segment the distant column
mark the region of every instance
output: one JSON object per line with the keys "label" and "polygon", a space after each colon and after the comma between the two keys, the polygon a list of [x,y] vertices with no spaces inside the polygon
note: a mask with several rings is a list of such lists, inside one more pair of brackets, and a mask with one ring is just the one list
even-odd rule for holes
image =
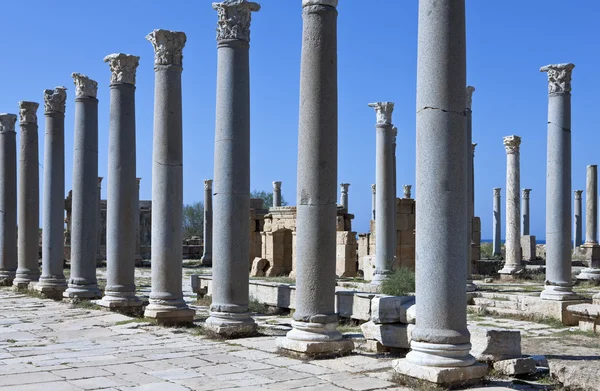
{"label": "distant column", "polygon": [[412,185],[403,185],[403,191],[405,200],[406,199],[410,199],[411,197],[411,191]]}
{"label": "distant column", "polygon": [[504,145],[506,150],[507,156],[506,191],[506,226],[505,249],[505,263],[503,269],[499,270],[499,274],[510,275],[520,272],[523,268],[522,263],[520,235],[520,151],[521,137],[513,135],[504,137]]}
{"label": "distant column", "polygon": [[139,64],[139,56],[119,53],[106,56],[103,61],[108,63],[111,71],[110,88],[110,110],[107,209],[107,278],[104,296],[97,304],[113,309],[136,313],[140,310],[142,303],[136,295],[135,280],[135,263],[137,244],[136,235],[139,226],[138,189],[136,182],[136,133],[135,110],[136,71]]}
{"label": "distant column", "polygon": [[493,255],[498,256],[502,255],[501,248],[501,225],[501,188],[494,188],[493,213]]}
{"label": "distant column", "polygon": [[16,114],[11,114],[1,113],[0,119],[0,212],[0,255],[0,285],[12,285],[15,278],[18,263],[17,256],[17,173],[16,150],[16,135],[15,126],[17,118]]}
{"label": "distant column", "polygon": [[598,244],[597,232],[598,214],[598,209],[597,205],[598,199],[598,180],[597,165],[587,165],[586,182],[586,237],[585,244],[594,245]]}
{"label": "distant column", "polygon": [[577,247],[581,246],[582,242],[582,196],[583,190],[574,190],[574,230],[575,234],[574,239],[574,246]]}
{"label": "distant column", "polygon": [[201,259],[201,264],[204,266],[212,266],[212,254],[213,232],[213,215],[212,196],[213,198],[212,189],[212,179],[204,180],[204,215],[203,238],[203,255]]}
{"label": "distant column", "polygon": [[14,286],[20,289],[28,288],[30,283],[38,280],[40,275],[39,264],[39,194],[38,129],[37,110],[40,103],[23,101],[18,103],[20,108],[20,126],[21,130],[18,175],[19,173],[18,190],[18,265]]}
{"label": "distant column", "polygon": [[61,298],[64,291],[67,287],[63,271],[64,267],[64,213],[65,199],[64,195],[65,181],[64,144],[64,119],[66,96],[66,87],[57,87],[53,90],[44,90],[45,116],[46,117],[44,147],[42,219],[43,226],[42,237],[42,274],[35,289],[43,295],[52,298]]}
{"label": "distant column", "polygon": [[280,181],[274,181],[273,184],[273,207],[280,207],[282,202],[281,201],[281,188],[282,182]]}
{"label": "distant column", "polygon": [[473,282],[472,276],[473,258],[473,236],[474,232],[473,228],[474,212],[474,174],[473,170],[474,152],[474,146],[472,142],[472,95],[475,90],[475,88],[471,86],[466,86],[466,108],[465,112],[466,118],[467,144],[466,152],[467,160],[467,169],[466,173],[467,181],[467,186],[468,206],[467,210],[468,214],[467,219],[467,232],[466,243],[468,252],[467,261],[467,292],[475,291],[477,287]]}
{"label": "distant column", "polygon": [[541,72],[548,72],[548,121],[546,200],[546,283],[545,288],[539,297],[549,300],[570,300],[578,297],[572,290],[571,261],[571,77],[574,64],[552,64],[541,68]]}
{"label": "distant column", "polygon": [[136,227],[135,238],[135,251],[136,249],[135,258],[135,266],[141,266],[143,260],[141,254],[141,237],[140,214],[140,183],[142,178],[136,178],[136,196],[135,219],[134,223]]}
{"label": "distant column", "polygon": [[372,184],[371,186],[372,194],[372,208],[371,219],[374,220],[376,219],[376,184]]}
{"label": "distant column", "polygon": [[73,169],[72,224],[71,237],[71,273],[67,290],[62,294],[65,298],[78,300],[101,298],[101,293],[97,285],[96,270],[97,240],[97,214],[92,212],[98,210],[97,180],[98,174],[98,117],[97,82],[82,74],[72,73],[76,88]]}
{"label": "distant column", "polygon": [[152,180],[151,272],[152,276],[152,288],[144,315],[164,324],[190,324],[195,314],[195,310],[189,309],[183,298],[182,287],[183,199],[182,114],[182,99],[181,84],[183,49],[186,42],[186,33],[164,30],[154,30],[145,38],[153,44],[155,55],[154,67],[155,71],[154,118]]}
{"label": "distant column", "polygon": [[105,259],[105,254],[102,253],[102,235],[103,231],[102,212],[102,203],[101,188],[101,184],[103,180],[103,177],[97,177],[97,184],[98,201],[97,216],[97,227],[96,225],[97,233],[97,245],[96,264],[97,266],[102,264]]}
{"label": "distant column", "polygon": [[340,203],[343,209],[347,212],[348,210],[348,192],[350,184],[348,183],[341,183],[340,186],[341,195],[340,198]]}
{"label": "distant column", "polygon": [[522,205],[522,236],[530,235],[530,208],[529,203],[530,197],[530,193],[532,189],[522,189],[522,197],[521,201]]}

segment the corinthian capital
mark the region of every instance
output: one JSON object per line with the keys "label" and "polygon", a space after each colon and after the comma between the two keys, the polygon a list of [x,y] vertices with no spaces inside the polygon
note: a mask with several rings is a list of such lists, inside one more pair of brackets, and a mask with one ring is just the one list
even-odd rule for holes
{"label": "corinthian capital", "polygon": [[467,86],[466,89],[466,108],[469,110],[471,110],[472,106],[472,95],[475,90],[475,87],[471,86]]}
{"label": "corinthian capital", "polygon": [[334,7],[337,7],[338,3],[338,0],[302,0],[302,6],[305,7],[307,6],[322,5]]}
{"label": "corinthian capital", "polygon": [[574,193],[575,199],[580,199],[582,198],[582,194],[583,190],[575,190]]}
{"label": "corinthian capital", "polygon": [[371,103],[367,106],[375,108],[377,119],[377,125],[392,125],[392,114],[394,107],[394,102],[374,102],[376,103]]}
{"label": "corinthian capital", "polygon": [[83,98],[87,97],[96,98],[97,92],[98,83],[87,76],[83,74],[77,73],[72,73],[72,77],[73,77],[76,88],[76,98]]}
{"label": "corinthian capital", "polygon": [[479,144],[476,143],[472,143],[472,147],[471,151],[474,158],[476,146]]}
{"label": "corinthian capital", "polygon": [[548,72],[548,94],[561,93],[571,93],[571,82],[572,70],[574,69],[575,65],[571,63],[566,63],[564,64],[552,64],[545,66],[540,69],[541,72]]}
{"label": "corinthian capital", "polygon": [[48,89],[44,90],[44,101],[45,113],[58,113],[65,114],[66,90],[68,90],[64,87],[57,87],[53,90]]}
{"label": "corinthian capital", "polygon": [[257,3],[244,0],[226,0],[222,2],[212,3],[212,8],[218,12],[217,34],[216,41],[232,39],[250,42],[250,35],[251,12],[255,12],[260,10],[261,6]]}
{"label": "corinthian capital", "polygon": [[530,192],[533,190],[531,189],[523,189],[522,192],[522,198],[525,199],[529,199],[530,197]]}
{"label": "corinthian capital", "polygon": [[15,132],[15,125],[17,118],[18,117],[14,114],[1,113],[0,116],[0,133],[13,132]]}
{"label": "corinthian capital", "polygon": [[24,101],[19,101],[19,108],[20,124],[33,123],[37,123],[37,110],[40,104],[36,102]]}
{"label": "corinthian capital", "polygon": [[136,70],[139,64],[139,56],[130,55],[128,54],[119,53],[107,55],[103,61],[108,63],[111,71],[111,78],[110,83],[113,84],[120,84],[119,83],[135,85],[136,79]]}
{"label": "corinthian capital", "polygon": [[342,193],[348,193],[349,188],[350,184],[351,183],[341,183],[340,185],[340,189]]}
{"label": "corinthian capital", "polygon": [[500,197],[501,195],[501,188],[493,188],[494,196],[495,197]]}
{"label": "corinthian capital", "polygon": [[140,189],[141,178],[137,177],[139,178],[136,178],[137,191],[138,190]]}
{"label": "corinthian capital", "polygon": [[503,140],[506,151],[507,154],[511,154],[517,152],[519,152],[519,148],[521,143],[521,138],[518,136],[513,135],[509,136],[505,136]]}
{"label": "corinthian capital", "polygon": [[212,185],[213,181],[212,179],[207,179],[205,180],[204,181],[204,188],[205,190],[209,190],[212,189]]}
{"label": "corinthian capital", "polygon": [[186,34],[183,32],[170,31],[170,30],[157,29],[146,36],[146,39],[152,43],[155,51],[155,65],[176,65],[181,66],[183,57],[182,51],[186,42]]}
{"label": "corinthian capital", "polygon": [[273,189],[274,191],[278,191],[282,189],[281,188],[282,182],[280,181],[274,181],[273,183],[272,181]]}
{"label": "corinthian capital", "polygon": [[375,194],[376,192],[376,185],[374,184],[371,185],[372,193]]}

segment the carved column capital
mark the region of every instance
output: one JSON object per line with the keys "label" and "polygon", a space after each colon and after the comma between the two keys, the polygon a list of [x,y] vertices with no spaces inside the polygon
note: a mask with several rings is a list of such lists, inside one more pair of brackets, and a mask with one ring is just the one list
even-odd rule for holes
{"label": "carved column capital", "polygon": [[344,193],[348,193],[349,188],[350,184],[351,183],[341,183],[340,186],[341,192]]}
{"label": "carved column capital", "polygon": [[108,63],[111,71],[111,77],[110,84],[130,84],[135,85],[136,81],[136,70],[139,64],[139,58],[141,57],[122,53],[108,54],[103,61]]}
{"label": "carved column capital", "polygon": [[101,188],[101,184],[103,179],[103,177],[98,177],[97,180],[97,185],[99,189]]}
{"label": "carved column capital", "polygon": [[72,77],[73,77],[76,88],[76,98],[85,98],[87,97],[96,98],[97,94],[98,83],[87,76],[83,74],[77,73],[72,73]]}
{"label": "carved column capital", "polygon": [[155,53],[155,66],[163,65],[166,66],[173,65],[182,66],[182,62],[183,56],[182,51],[185,45],[187,38],[185,33],[161,29],[157,29],[146,36],[146,39],[152,43]]}
{"label": "carved column capital", "polygon": [[45,113],[58,113],[63,114],[65,113],[66,93],[67,88],[60,86],[52,90],[48,89],[44,90],[44,103]]}
{"label": "carved column capital", "polygon": [[373,184],[371,186],[372,193],[375,194],[376,192],[376,186],[377,185]]}
{"label": "carved column capital", "polygon": [[20,124],[25,124],[30,123],[37,124],[38,121],[37,116],[37,110],[40,104],[36,102],[26,101],[19,101],[19,117]]}
{"label": "carved column capital", "polygon": [[377,120],[377,125],[392,125],[392,114],[394,107],[394,102],[374,102],[376,103],[371,103],[367,106],[375,108]]}
{"label": "carved column capital", "polygon": [[338,0],[302,0],[302,7],[321,5],[335,7],[339,6],[338,5]]}
{"label": "carved column capital", "polygon": [[411,198],[411,193],[412,185],[402,185],[405,198]]}
{"label": "carved column capital", "polygon": [[466,109],[471,110],[472,106],[472,95],[475,90],[475,87],[471,86],[467,86],[466,89]]}
{"label": "carved column capital", "polygon": [[571,63],[566,63],[562,64],[552,64],[545,66],[540,69],[541,72],[547,72],[548,76],[548,94],[571,93],[571,82],[572,70],[574,69],[575,65]]}
{"label": "carved column capital", "polygon": [[15,132],[15,126],[17,118],[17,115],[13,114],[4,113],[0,113],[0,133],[1,133]]}
{"label": "carved column capital", "polygon": [[500,197],[501,195],[501,188],[493,188],[494,196],[495,197]]}
{"label": "carved column capital", "polygon": [[520,136],[512,135],[510,136],[506,136],[503,140],[507,155],[508,154],[518,153],[520,148],[521,140]]}
{"label": "carved column capital", "polygon": [[240,40],[250,42],[250,34],[251,12],[255,12],[260,10],[261,6],[257,3],[245,0],[224,0],[226,1],[212,3],[212,8],[218,12],[217,34],[216,41],[227,40]]}
{"label": "carved column capital", "polygon": [[574,193],[575,199],[580,199],[582,198],[582,194],[583,190],[575,190]]}
{"label": "carved column capital", "polygon": [[136,178],[136,183],[138,191],[140,188],[141,178],[137,177],[139,178]]}
{"label": "carved column capital", "polygon": [[276,190],[281,190],[281,188],[282,182],[280,181],[274,181],[273,183],[272,181],[273,189]]}
{"label": "carved column capital", "polygon": [[207,179],[205,180],[204,181],[204,188],[205,190],[209,190],[212,189],[212,185],[213,181],[212,179]]}
{"label": "carved column capital", "polygon": [[530,192],[533,190],[531,189],[523,189],[522,192],[522,198],[525,199],[529,199],[530,197]]}

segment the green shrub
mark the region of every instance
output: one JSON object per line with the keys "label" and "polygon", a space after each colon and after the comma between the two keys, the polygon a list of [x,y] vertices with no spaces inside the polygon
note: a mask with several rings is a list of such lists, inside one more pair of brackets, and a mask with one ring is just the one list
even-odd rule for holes
{"label": "green shrub", "polygon": [[400,268],[395,270],[382,282],[381,291],[384,294],[396,296],[404,296],[415,291],[415,272],[408,268]]}

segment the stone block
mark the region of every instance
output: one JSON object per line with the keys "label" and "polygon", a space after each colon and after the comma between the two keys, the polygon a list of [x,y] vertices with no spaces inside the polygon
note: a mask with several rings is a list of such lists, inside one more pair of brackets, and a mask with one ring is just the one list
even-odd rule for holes
{"label": "stone block", "polygon": [[412,304],[406,311],[406,317],[407,323],[411,324],[415,324],[416,322],[416,304]]}
{"label": "stone block", "polygon": [[600,335],[600,305],[592,304],[579,304],[577,305],[572,305],[567,307],[567,310],[572,314],[574,318],[578,320],[580,330],[593,332]]}
{"label": "stone block", "polygon": [[529,314],[544,318],[552,318],[560,321],[567,326],[574,326],[578,324],[578,320],[574,317],[572,313],[567,310],[568,305],[583,304],[590,303],[590,300],[583,299],[579,300],[557,301],[559,300],[544,300],[536,296],[523,296],[521,302],[521,306],[520,310]]}
{"label": "stone block", "polygon": [[522,259],[526,261],[534,261],[536,258],[536,237],[532,235],[522,235],[521,238],[521,243]]}
{"label": "stone block", "polygon": [[407,309],[415,304],[415,296],[381,296],[377,295],[371,301],[371,319],[375,324],[390,323],[400,323],[409,324],[406,313]]}
{"label": "stone block", "polygon": [[474,216],[473,219],[472,224],[472,228],[474,232],[481,232],[481,221],[480,217]]}
{"label": "stone block", "polygon": [[476,383],[486,375],[488,369],[487,365],[479,363],[470,366],[462,367],[439,367],[425,366],[414,364],[404,359],[399,359],[392,362],[393,369],[398,373],[407,376],[451,387],[454,386],[465,386]]}
{"label": "stone block", "polygon": [[415,214],[415,200],[413,199],[397,199],[397,204],[396,213],[403,214]]}
{"label": "stone block", "polygon": [[468,327],[471,334],[471,354],[475,357],[477,361],[484,362],[488,362],[519,358],[521,357],[521,336],[520,331],[507,330],[501,329],[494,329],[478,327]]}
{"label": "stone block", "polygon": [[384,347],[395,348],[409,349],[412,331],[416,326],[412,325],[396,323],[392,324],[377,324],[372,321],[361,324],[361,330],[366,340],[375,340],[381,343]]}
{"label": "stone block", "polygon": [[502,374],[510,376],[532,374],[536,372],[536,361],[529,357],[525,358],[518,358],[498,361],[493,363],[493,368]]}
{"label": "stone block", "polygon": [[345,229],[344,219],[343,216],[336,216],[336,231],[344,231]]}
{"label": "stone block", "polygon": [[290,339],[286,337],[281,337],[276,339],[276,344],[279,349],[282,349],[293,355],[304,358],[323,358],[339,356],[351,353],[354,348],[354,342],[348,339],[343,339],[335,341],[303,341]]}
{"label": "stone block", "polygon": [[543,259],[545,260],[546,258],[546,248],[545,244],[540,244],[536,245],[536,258]]}
{"label": "stone block", "polygon": [[362,260],[362,264],[363,276],[364,280],[369,281],[373,280],[373,276],[375,268],[375,255],[368,255],[370,256],[363,257]]}
{"label": "stone block", "polygon": [[549,363],[549,369],[551,377],[559,381],[566,389],[581,390],[597,390],[600,383],[600,372],[597,366],[593,365],[582,365],[580,360],[568,360],[552,359]]}
{"label": "stone block", "polygon": [[399,231],[403,231],[408,230],[409,226],[408,214],[397,214],[396,217],[396,229]]}
{"label": "stone block", "polygon": [[479,245],[473,244],[471,246],[471,259],[473,262],[477,261],[481,259],[481,248]]}
{"label": "stone block", "polygon": [[600,245],[588,243],[585,243],[579,247],[579,253],[584,257],[583,261],[587,266],[592,268],[596,268],[600,267]]}
{"label": "stone block", "polygon": [[354,291],[337,291],[336,296],[335,311],[338,313],[340,317],[366,321],[370,320],[371,314],[371,299],[376,295],[372,293],[362,293]]}
{"label": "stone block", "polygon": [[263,258],[256,257],[252,263],[252,266],[250,274],[251,277],[264,277],[267,270],[270,266],[270,264],[268,260]]}

